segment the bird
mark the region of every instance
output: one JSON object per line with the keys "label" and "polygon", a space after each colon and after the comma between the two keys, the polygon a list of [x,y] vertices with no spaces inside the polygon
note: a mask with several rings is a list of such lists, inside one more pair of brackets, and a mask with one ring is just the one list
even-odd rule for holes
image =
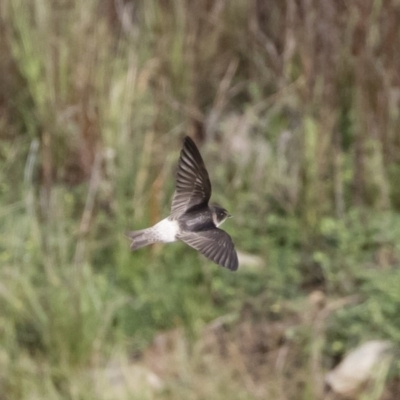
{"label": "bird", "polygon": [[231,216],[225,208],[213,203],[209,204],[212,191],[210,179],[202,157],[195,143],[190,137],[186,135],[180,155],[175,180],[175,191],[173,196],[170,215],[153,226],[145,229],[127,232],[126,236],[131,240],[130,250],[134,251],[148,245],[156,243],[166,243],[178,241],[182,241],[199,252],[213,262],[232,271],[236,271],[239,265],[234,243],[228,233],[218,227]]}

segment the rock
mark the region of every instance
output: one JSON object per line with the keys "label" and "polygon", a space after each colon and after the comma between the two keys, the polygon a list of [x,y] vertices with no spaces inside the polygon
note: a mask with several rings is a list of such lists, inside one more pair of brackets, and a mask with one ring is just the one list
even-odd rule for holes
{"label": "rock", "polygon": [[124,400],[130,398],[134,394],[140,393],[144,395],[156,391],[161,391],[165,385],[159,376],[142,364],[129,361],[122,356],[111,361],[103,368],[98,368],[91,370],[91,375],[94,385],[95,391],[100,394],[102,399]]}
{"label": "rock", "polygon": [[260,270],[265,266],[265,262],[264,261],[260,256],[248,253],[243,252],[239,250],[237,250],[238,257],[240,266],[245,266],[247,271],[250,269],[256,271],[256,270]]}
{"label": "rock", "polygon": [[392,354],[389,352],[393,345],[387,341],[372,340],[374,341],[368,341],[346,355],[339,365],[327,374],[325,378],[325,382],[331,390],[337,394],[347,398],[352,398],[356,396],[366,387],[367,383],[373,381],[382,376],[385,371],[387,372],[388,367],[392,359]]}

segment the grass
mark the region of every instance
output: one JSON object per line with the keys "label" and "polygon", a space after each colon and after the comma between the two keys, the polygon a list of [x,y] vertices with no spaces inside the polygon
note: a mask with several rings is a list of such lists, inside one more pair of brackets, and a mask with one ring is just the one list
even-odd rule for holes
{"label": "grass", "polygon": [[[163,2],[66,2],[5,0],[0,6],[0,183],[0,399],[197,399],[320,399],[324,373],[337,363],[346,351],[369,339],[389,339],[397,346],[400,340],[399,278],[398,125],[396,87],[398,37],[393,32],[398,23],[394,5],[377,2],[340,5],[282,2],[215,3]],[[175,166],[184,133],[197,139],[210,171],[216,200],[236,216],[225,226],[240,250],[258,256],[262,263],[254,267],[243,265],[235,275],[216,267],[180,243],[149,248],[131,254],[123,231],[147,226],[168,215]],[[400,365],[395,364],[380,377],[379,388],[367,398],[395,398]]]}

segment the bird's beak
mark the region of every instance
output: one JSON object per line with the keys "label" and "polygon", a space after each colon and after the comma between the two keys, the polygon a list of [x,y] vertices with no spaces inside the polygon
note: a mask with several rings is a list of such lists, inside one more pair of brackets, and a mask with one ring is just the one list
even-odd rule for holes
{"label": "bird's beak", "polygon": [[233,215],[229,214],[228,213],[227,218],[229,218],[233,217]]}

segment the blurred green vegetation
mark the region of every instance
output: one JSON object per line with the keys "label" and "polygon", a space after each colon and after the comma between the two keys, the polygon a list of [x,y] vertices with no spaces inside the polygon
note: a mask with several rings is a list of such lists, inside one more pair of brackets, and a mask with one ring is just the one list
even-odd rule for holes
{"label": "blurred green vegetation", "polygon": [[[394,1],[333,2],[303,1],[192,2],[188,1],[77,0],[2,0],[0,12],[0,399],[280,399],[321,399],[323,372],[335,365],[349,349],[368,339],[387,339],[400,344],[400,134],[400,52],[400,5]],[[181,243],[152,247],[131,254],[123,231],[145,227],[167,216],[174,185],[173,177],[183,135],[197,139],[209,169],[216,199],[235,216],[225,227],[241,251],[257,257],[254,266],[243,262],[237,274],[218,268]],[[400,368],[395,364],[384,393],[372,398],[397,399]]]}

